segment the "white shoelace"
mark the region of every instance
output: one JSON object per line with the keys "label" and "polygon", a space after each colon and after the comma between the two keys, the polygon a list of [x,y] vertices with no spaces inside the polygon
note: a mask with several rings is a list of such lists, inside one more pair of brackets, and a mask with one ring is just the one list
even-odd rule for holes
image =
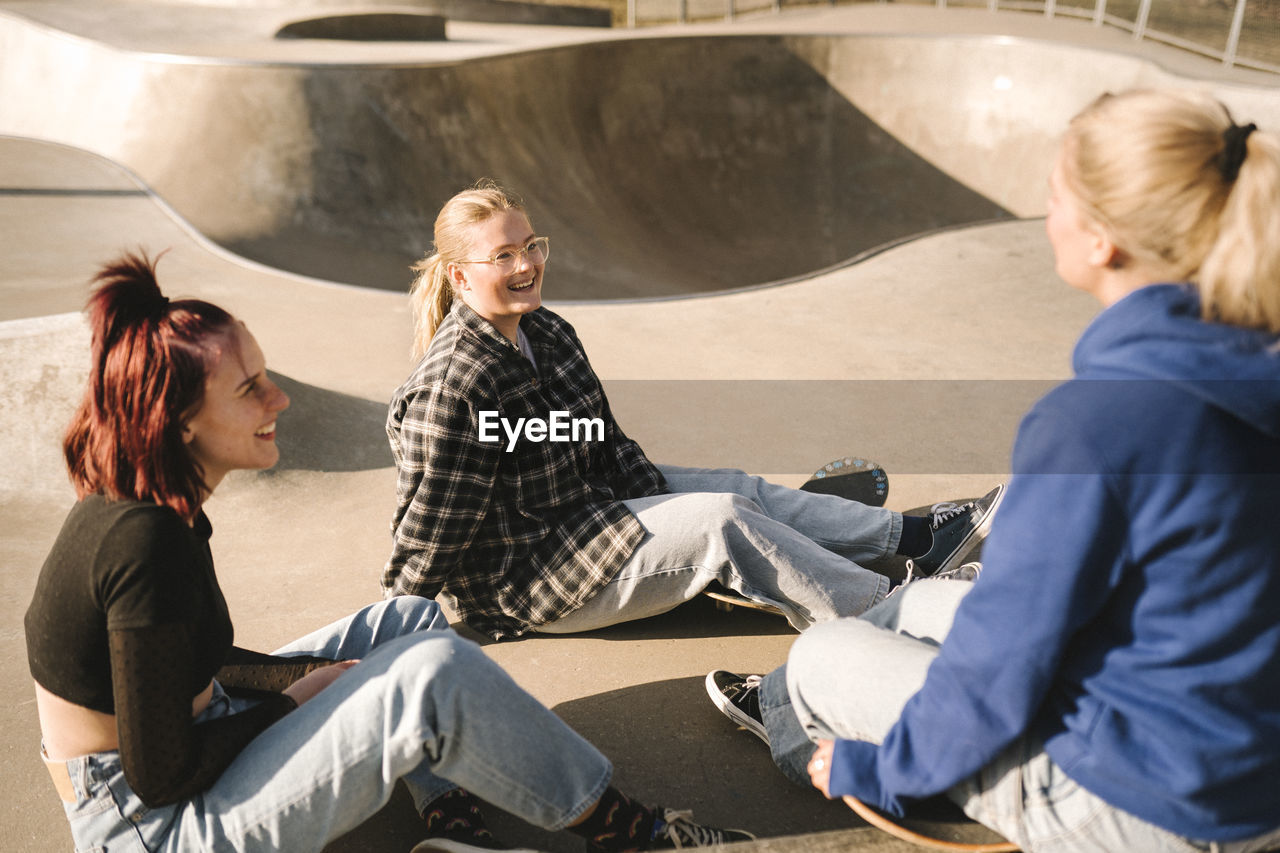
{"label": "white shoelace", "polygon": [[934,504],[930,509],[930,527],[935,530],[951,519],[969,510],[974,505],[970,503],[958,504],[948,501]]}
{"label": "white shoelace", "polygon": [[683,849],[687,846],[702,847],[726,843],[726,839],[721,831],[702,826],[692,821],[692,811],[666,808],[662,817],[666,825],[666,833],[676,849]]}
{"label": "white shoelace", "polygon": [[736,705],[746,696],[750,694],[753,690],[758,690],[761,685],[763,675],[748,675],[742,682],[728,685],[723,690],[723,695]]}

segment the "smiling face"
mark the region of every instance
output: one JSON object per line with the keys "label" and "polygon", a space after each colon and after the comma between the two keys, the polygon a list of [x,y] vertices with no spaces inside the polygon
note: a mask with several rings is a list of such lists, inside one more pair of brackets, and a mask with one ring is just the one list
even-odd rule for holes
{"label": "smiling face", "polygon": [[[448,274],[456,293],[472,310],[491,323],[504,335],[514,341],[521,316],[537,309],[541,304],[540,292],[545,264],[533,264],[527,254],[520,253],[513,272],[503,273],[493,263],[477,262],[457,262],[448,264]],[[471,227],[471,244],[467,257],[471,259],[491,258],[503,250],[515,250],[528,245],[535,236],[526,214],[517,210],[504,210]]]}
{"label": "smiling face", "polygon": [[279,452],[275,442],[276,415],[289,405],[289,398],[266,375],[264,357],[256,341],[242,324],[234,324],[227,336],[220,340],[221,350],[214,367],[206,378],[204,397],[199,408],[183,428],[183,439],[193,457],[202,467],[206,486],[211,492],[229,471],[240,469],[266,469],[278,462]]}

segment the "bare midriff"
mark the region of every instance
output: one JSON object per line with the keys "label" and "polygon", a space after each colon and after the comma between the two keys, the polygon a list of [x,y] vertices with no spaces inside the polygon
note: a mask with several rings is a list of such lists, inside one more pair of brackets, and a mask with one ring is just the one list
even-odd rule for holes
{"label": "bare midriff", "polygon": [[[57,696],[36,683],[35,689],[45,755],[52,760],[64,760],[82,755],[118,749],[119,744],[115,716],[81,706]],[[212,681],[193,699],[192,712],[193,717],[201,713],[211,701],[213,685]]]}

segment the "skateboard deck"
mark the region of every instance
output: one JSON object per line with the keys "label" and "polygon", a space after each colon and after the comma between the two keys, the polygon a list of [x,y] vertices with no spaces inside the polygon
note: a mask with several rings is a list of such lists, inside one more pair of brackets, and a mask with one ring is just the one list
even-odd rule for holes
{"label": "skateboard deck", "polygon": [[854,456],[845,456],[827,463],[815,471],[805,483],[800,486],[801,490],[814,493],[835,495],[873,506],[883,506],[887,500],[889,484],[887,474],[881,466],[862,457]]}
{"label": "skateboard deck", "polygon": [[967,853],[1014,853],[1020,848],[988,828],[971,820],[954,804],[942,797],[937,797],[914,806],[906,818],[890,817],[853,797],[847,796],[842,799],[860,817],[870,825],[895,837],[926,848]]}
{"label": "skateboard deck", "polygon": [[716,583],[703,590],[703,594],[715,600],[717,610],[724,612],[731,612],[736,606],[760,611],[780,616],[784,615],[780,609],[773,605],[752,600],[745,597],[730,589],[724,587],[717,583]]}

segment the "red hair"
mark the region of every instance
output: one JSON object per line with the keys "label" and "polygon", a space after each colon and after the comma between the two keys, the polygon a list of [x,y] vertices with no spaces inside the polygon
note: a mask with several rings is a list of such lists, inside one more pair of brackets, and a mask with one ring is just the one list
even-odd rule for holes
{"label": "red hair", "polygon": [[202,469],[183,442],[183,428],[203,401],[206,380],[221,352],[214,339],[227,337],[236,320],[221,308],[200,300],[169,301],[161,292],[155,278],[155,262],[144,253],[127,253],[102,267],[92,281],[96,286],[86,306],[92,334],[92,363],[86,391],[63,441],[64,455],[79,498],[99,492],[113,498],[130,498],[172,507],[183,519],[193,519],[207,493]]}

